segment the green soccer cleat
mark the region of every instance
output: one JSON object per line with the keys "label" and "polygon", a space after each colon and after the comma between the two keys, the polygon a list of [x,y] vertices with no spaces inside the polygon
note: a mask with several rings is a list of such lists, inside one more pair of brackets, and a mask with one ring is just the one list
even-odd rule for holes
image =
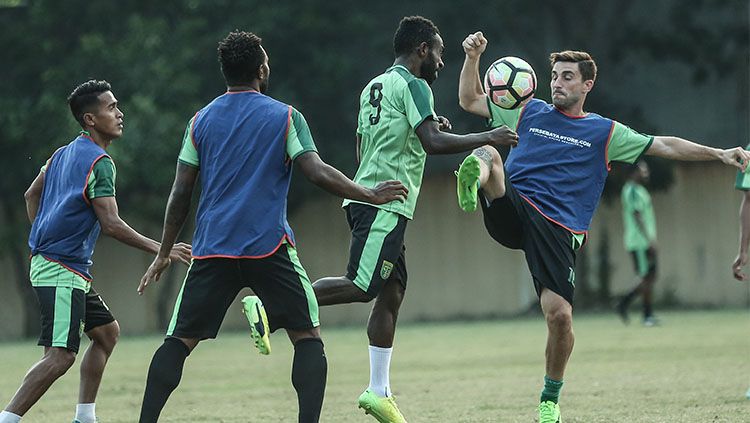
{"label": "green soccer cleat", "polygon": [[365,409],[365,414],[372,415],[379,423],[407,423],[404,417],[401,413],[397,405],[393,396],[385,397],[381,397],[367,389],[360,396],[358,400],[359,408]]}
{"label": "green soccer cleat", "polygon": [[477,192],[479,185],[480,166],[479,159],[473,155],[469,155],[463,161],[457,173],[457,192],[459,207],[466,212],[474,212],[477,208]]}
{"label": "green soccer cleat", "polygon": [[250,333],[256,347],[259,350],[260,354],[267,355],[271,353],[271,348],[269,336],[269,330],[268,319],[263,304],[257,296],[247,296],[242,299],[243,311],[250,325]]}
{"label": "green soccer cleat", "polygon": [[560,409],[559,405],[551,401],[545,401],[539,404],[539,423],[562,423]]}

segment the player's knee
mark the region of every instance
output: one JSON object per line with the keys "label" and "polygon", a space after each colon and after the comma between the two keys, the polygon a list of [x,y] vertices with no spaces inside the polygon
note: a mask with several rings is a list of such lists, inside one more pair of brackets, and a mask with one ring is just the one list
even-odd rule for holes
{"label": "player's knee", "polygon": [[74,364],[76,356],[75,352],[62,348],[51,348],[45,358],[48,364],[49,374],[58,377],[66,373]]}
{"label": "player's knee", "polygon": [[547,324],[550,330],[554,330],[560,332],[564,332],[568,331],[572,329],[572,310],[568,307],[556,307],[548,312],[546,316]]}

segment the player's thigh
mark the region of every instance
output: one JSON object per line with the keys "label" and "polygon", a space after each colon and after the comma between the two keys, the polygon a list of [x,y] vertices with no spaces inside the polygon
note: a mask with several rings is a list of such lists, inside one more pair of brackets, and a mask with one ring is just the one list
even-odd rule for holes
{"label": "player's thigh", "polygon": [[190,266],[177,298],[172,317],[166,335],[188,339],[199,339],[215,338],[226,314],[227,310],[243,286],[240,274],[240,259],[217,258],[194,260]]}
{"label": "player's thigh", "polygon": [[88,333],[94,329],[111,323],[115,321],[115,319],[107,305],[99,294],[92,287],[85,296],[86,304],[86,308],[84,332]]}
{"label": "player's thigh", "polygon": [[241,262],[243,279],[262,301],[269,321],[269,327],[272,332],[280,328],[296,331],[304,332],[319,326],[319,318],[318,305],[312,286],[297,254],[297,249],[288,243],[283,243],[272,256],[259,259],[246,259]]}
{"label": "player's thigh", "polygon": [[78,352],[83,329],[86,310],[85,292],[81,289],[69,287],[41,286],[35,286],[34,289],[40,306],[41,322],[41,330],[38,345],[53,348],[62,348],[74,352]]}
{"label": "player's thigh", "polygon": [[404,216],[368,205],[356,204],[350,204],[347,211],[352,231],[349,261],[347,268],[347,278],[371,297],[377,296],[385,283],[396,270],[396,275],[403,274],[403,287],[406,283],[405,274],[405,258],[402,262],[402,266],[398,268],[399,260],[404,250],[404,239],[407,221]]}

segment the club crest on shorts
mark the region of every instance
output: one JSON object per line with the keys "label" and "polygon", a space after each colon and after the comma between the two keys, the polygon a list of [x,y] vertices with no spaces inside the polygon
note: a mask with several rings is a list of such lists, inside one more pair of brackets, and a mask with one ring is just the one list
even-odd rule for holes
{"label": "club crest on shorts", "polygon": [[388,261],[384,260],[382,264],[380,272],[380,276],[383,280],[387,280],[391,274],[393,269],[393,263],[392,263]]}

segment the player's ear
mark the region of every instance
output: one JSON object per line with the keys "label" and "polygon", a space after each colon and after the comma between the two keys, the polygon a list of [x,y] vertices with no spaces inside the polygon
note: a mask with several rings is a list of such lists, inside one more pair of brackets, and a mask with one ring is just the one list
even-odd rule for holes
{"label": "player's ear", "polygon": [[584,81],[585,93],[586,93],[590,92],[593,88],[595,80],[594,79],[591,79]]}
{"label": "player's ear", "polygon": [[96,121],[94,113],[89,112],[85,112],[82,117],[83,123],[87,126],[94,127]]}
{"label": "player's ear", "polygon": [[430,48],[430,44],[427,42],[423,42],[417,47],[416,51],[419,57],[422,58],[427,56],[429,52]]}

